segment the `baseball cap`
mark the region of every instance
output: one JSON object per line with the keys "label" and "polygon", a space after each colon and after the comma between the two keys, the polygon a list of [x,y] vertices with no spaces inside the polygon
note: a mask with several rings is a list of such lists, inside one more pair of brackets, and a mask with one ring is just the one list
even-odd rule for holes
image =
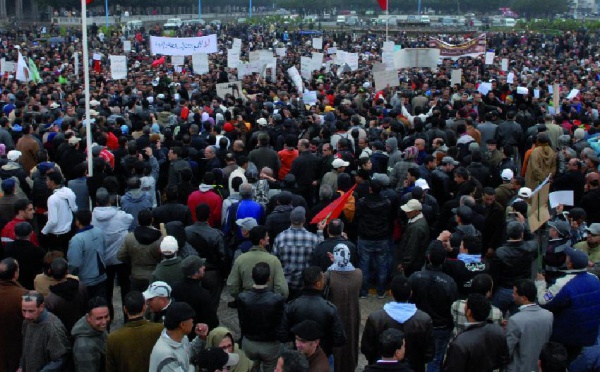
{"label": "baseball cap", "polygon": [[530,188],[526,187],[521,187],[518,192],[518,196],[524,198],[528,198],[531,196],[532,192],[532,191]]}
{"label": "baseball cap", "polygon": [[266,119],[264,118],[260,118],[256,121],[259,126],[267,126],[268,124]]}
{"label": "baseball cap", "polygon": [[564,237],[568,237],[570,234],[570,226],[568,222],[560,220],[555,220],[557,221],[550,221],[548,222],[548,226],[557,230],[560,235],[564,238]]}
{"label": "baseball cap", "polygon": [[420,202],[419,201],[415,199],[410,199],[405,205],[401,206],[401,209],[405,212],[418,211],[422,210],[422,206]]}
{"label": "baseball cap", "polygon": [[573,269],[578,270],[586,269],[588,265],[589,259],[588,255],[584,251],[577,250],[570,246],[566,246],[564,250],[565,255],[566,254],[573,266]]}
{"label": "baseball cap", "polygon": [[257,222],[254,218],[250,217],[240,219],[236,220],[236,224],[241,228],[244,230],[249,231],[254,227],[259,225],[258,224]]}
{"label": "baseball cap", "polygon": [[178,244],[176,239],[172,236],[165,236],[160,244],[160,250],[162,254],[167,255],[172,255],[178,252]]}
{"label": "baseball cap", "polygon": [[453,158],[449,156],[446,156],[442,158],[441,164],[444,165],[448,164],[452,164],[455,166],[460,164],[459,162],[454,160]]}
{"label": "baseball cap", "polygon": [[190,277],[197,273],[200,268],[205,265],[206,260],[196,255],[191,255],[182,260],[181,265],[181,269],[185,277]]}
{"label": "baseball cap", "polygon": [[171,288],[166,282],[162,281],[156,281],[151,284],[146,291],[143,292],[144,299],[147,300],[157,297],[162,297],[169,298],[171,294]]}
{"label": "baseball cap", "polygon": [[430,189],[430,188],[426,180],[422,178],[415,180],[415,187],[419,187],[424,190],[426,190]]}
{"label": "baseball cap", "polygon": [[593,235],[600,235],[600,223],[593,223],[588,227],[585,230]]}
{"label": "baseball cap", "polygon": [[335,158],[332,163],[332,167],[335,169],[337,169],[341,167],[345,167],[349,166],[350,163],[339,158]]}
{"label": "baseball cap", "polygon": [[69,145],[74,146],[79,142],[81,141],[81,139],[75,136],[71,136],[73,137],[69,138],[68,143]]}
{"label": "baseball cap", "polygon": [[239,362],[239,355],[236,353],[228,353],[219,347],[212,347],[201,350],[198,356],[196,363],[198,367],[204,370],[210,371],[221,370],[225,367],[229,367],[237,365]]}
{"label": "baseball cap", "polygon": [[510,169],[505,169],[501,172],[501,176],[502,180],[507,181],[511,181],[514,176],[514,174],[512,170]]}
{"label": "baseball cap", "polygon": [[10,161],[15,161],[15,162],[20,158],[22,154],[20,151],[16,150],[12,150],[8,152],[7,157]]}

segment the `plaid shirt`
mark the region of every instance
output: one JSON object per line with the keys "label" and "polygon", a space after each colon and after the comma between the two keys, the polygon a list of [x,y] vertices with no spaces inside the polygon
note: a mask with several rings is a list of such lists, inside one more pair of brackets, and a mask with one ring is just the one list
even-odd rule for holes
{"label": "plaid shirt", "polygon": [[[467,321],[466,314],[465,315],[466,300],[457,300],[452,304],[451,308],[451,312],[453,319],[454,323],[454,327],[453,334],[456,335],[460,333],[465,330]],[[497,324],[501,326],[502,325],[503,317],[502,312],[496,307],[492,305],[492,308],[489,316],[487,320],[490,322]]]}
{"label": "plaid shirt", "polygon": [[310,255],[319,242],[324,241],[323,232],[321,231],[316,235],[308,231],[304,228],[291,227],[277,235],[273,247],[273,254],[278,257],[282,265],[285,277],[290,288],[298,289],[302,288],[302,272],[309,264]]}

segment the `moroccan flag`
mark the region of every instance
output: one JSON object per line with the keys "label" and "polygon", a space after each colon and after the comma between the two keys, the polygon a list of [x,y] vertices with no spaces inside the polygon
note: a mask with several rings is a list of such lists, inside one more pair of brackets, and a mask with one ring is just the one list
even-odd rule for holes
{"label": "moroccan flag", "polygon": [[[387,11],[388,9],[388,0],[377,0],[379,4],[379,5],[383,11]],[[91,0],[87,0],[89,4],[89,2]]]}
{"label": "moroccan flag", "polygon": [[161,65],[165,63],[165,56],[162,56],[162,57],[158,59],[153,61],[151,65],[151,67],[156,67]]}
{"label": "moroccan flag", "polygon": [[356,183],[354,186],[340,197],[332,202],[328,205],[322,210],[314,216],[310,223],[313,224],[317,224],[323,220],[325,220],[328,222],[339,217],[343,210],[348,200],[352,194],[357,185]]}

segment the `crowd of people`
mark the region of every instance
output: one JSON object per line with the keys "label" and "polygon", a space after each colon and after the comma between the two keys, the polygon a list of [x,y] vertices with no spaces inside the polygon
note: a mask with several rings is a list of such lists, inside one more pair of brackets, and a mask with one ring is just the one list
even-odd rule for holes
{"label": "crowd of people", "polygon": [[[600,76],[597,33],[582,29],[551,37],[537,33],[489,33],[486,44],[497,54],[493,64],[485,64],[483,57],[441,60],[437,69],[419,68],[399,70],[399,87],[375,87],[371,67],[381,61],[383,37],[377,34],[323,33],[323,47],[360,53],[358,71],[328,64],[304,81],[304,89],[317,92],[317,103],[307,104],[286,70],[314,51],[309,36],[276,25],[246,26],[225,24],[221,27],[184,27],[182,35],[218,34],[219,52],[209,55],[210,74],[194,74],[188,58],[183,66],[156,63],[147,48],[148,35],[159,30],[104,33],[91,29],[90,49],[102,58],[75,67],[73,57],[80,47],[78,31],[67,31],[64,43],[38,42],[39,30],[7,30],[0,51],[3,60],[16,62],[20,52],[38,66],[41,82],[20,82],[8,71],[0,80],[0,228],[0,371],[273,371],[284,372],[355,371],[362,352],[369,364],[364,371],[588,371],[600,368],[600,156],[599,132]],[[240,89],[219,97],[215,84],[237,80],[236,69],[227,69],[227,50],[234,38],[242,38],[242,59],[252,50],[286,48],[285,56],[279,56],[275,76],[243,76]],[[127,80],[111,80],[105,55],[122,53],[124,40],[132,41]],[[551,191],[564,191],[571,199],[550,208],[547,222],[537,187],[547,182]],[[237,309],[240,335],[221,325],[217,309],[227,293],[229,307]],[[399,32],[389,37],[404,48],[427,46],[427,37]],[[391,300],[368,317],[361,336],[361,304],[375,297]],[[81,70],[91,68],[89,119],[86,116]],[[448,42],[456,43],[478,35],[439,35]],[[111,321],[121,310],[126,324],[111,331]],[[451,69],[462,69],[462,82],[451,85]],[[86,129],[92,131],[91,158],[87,157]],[[113,308],[116,284],[123,308]],[[52,26],[46,32],[55,37],[59,30]],[[509,68],[500,67],[503,58],[509,58]]]}

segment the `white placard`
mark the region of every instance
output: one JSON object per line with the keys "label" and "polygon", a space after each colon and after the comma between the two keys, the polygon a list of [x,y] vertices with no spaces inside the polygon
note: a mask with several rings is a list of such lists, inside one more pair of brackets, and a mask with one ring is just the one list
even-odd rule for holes
{"label": "white placard", "polygon": [[99,53],[93,53],[93,60],[96,61],[96,60],[100,61],[102,59],[102,55]]}
{"label": "white placard", "polygon": [[397,71],[393,70],[386,70],[382,71],[374,72],[373,75],[375,83],[375,88],[379,90],[383,89],[388,85],[391,87],[398,86],[400,85]]}
{"label": "white placard", "polygon": [[507,83],[511,84],[514,83],[515,74],[512,72],[510,72],[507,76]]}
{"label": "white placard", "polygon": [[492,84],[488,82],[482,82],[478,87],[478,91],[483,95],[485,96],[492,88]]}
{"label": "white placard", "polygon": [[285,57],[286,55],[287,49],[285,48],[276,48],[276,55],[280,57]]}
{"label": "white placard", "polygon": [[451,83],[453,87],[456,84],[462,85],[462,69],[454,69],[452,70],[451,71]]}
{"label": "white placard", "polygon": [[327,49],[327,53],[330,54],[336,54],[337,52],[337,47],[331,47]]}
{"label": "white placard", "polygon": [[557,191],[549,193],[549,203],[551,208],[554,208],[560,204],[568,206],[574,206],[574,194],[572,190],[566,190],[564,191]]}
{"label": "white placard", "polygon": [[312,38],[312,46],[314,49],[321,50],[323,46],[323,38],[321,37],[317,38]]}
{"label": "white placard", "polygon": [[1,58],[0,61],[0,75],[2,75],[2,76],[6,73],[5,68],[6,59],[5,58]]}
{"label": "white placard", "polygon": [[579,90],[577,89],[572,89],[569,93],[567,97],[568,100],[572,100],[574,98],[579,94]]}
{"label": "white placard", "polygon": [[298,92],[302,92],[303,83],[300,74],[295,66],[293,66],[287,70],[288,74],[296,87]]}
{"label": "white placard", "polygon": [[74,54],[74,70],[75,76],[79,76],[79,54],[80,53],[76,52]]}
{"label": "white placard", "polygon": [[207,36],[202,37],[182,38],[162,37],[150,36],[150,47],[152,54],[171,55],[169,56],[178,55],[186,56],[201,53],[217,53],[217,34]]}
{"label": "white placard", "polygon": [[209,73],[209,69],[208,54],[202,53],[200,54],[196,54],[192,55],[192,64],[193,70],[195,74],[204,74]]}
{"label": "white placard", "polygon": [[495,54],[494,52],[486,52],[485,55],[485,64],[488,65],[492,65],[494,64],[494,60]]}
{"label": "white placard", "polygon": [[386,65],[382,63],[374,63],[372,67],[372,73],[383,71],[387,70]]}
{"label": "white placard", "polygon": [[249,62],[255,62],[260,61],[260,51],[258,50],[254,50],[256,51],[250,51],[249,56]]}
{"label": "white placard", "polygon": [[109,55],[111,75],[113,80],[126,79],[127,77],[127,61],[125,56]]}
{"label": "white placard", "polygon": [[251,75],[256,72],[260,73],[262,71],[264,64],[261,64],[260,61],[255,61],[257,62],[241,63],[239,64],[237,70],[238,68],[238,79],[240,80],[246,75]]}
{"label": "white placard", "polygon": [[232,48],[235,49],[241,50],[242,42],[242,40],[237,38],[235,38],[233,39]]}
{"label": "white placard", "polygon": [[183,56],[178,55],[176,56],[171,56],[171,64],[175,66],[182,66],[184,65],[185,57]]}
{"label": "white placard", "polygon": [[226,94],[231,94],[236,98],[241,97],[242,85],[240,81],[233,82],[223,83],[216,84],[216,93],[220,98],[225,99]]}
{"label": "white placard", "polygon": [[304,91],[303,96],[303,100],[305,104],[316,104],[317,102],[317,92],[315,91]]}
{"label": "white placard", "polygon": [[131,52],[132,48],[131,41],[129,40],[124,40],[123,43],[124,52],[127,53]]}
{"label": "white placard", "polygon": [[424,67],[433,69],[437,67],[437,63],[440,57],[440,49],[432,48],[408,48],[406,49],[402,49],[394,52],[394,64],[397,69],[403,68]]}
{"label": "white placard", "polygon": [[392,41],[384,41],[383,44],[382,51],[387,52],[393,52],[395,47],[395,43]]}
{"label": "white placard", "polygon": [[539,89],[535,89],[533,90],[534,96],[535,98],[539,99],[540,97],[540,91]]}
{"label": "white placard", "polygon": [[507,58],[503,58],[501,62],[501,67],[502,71],[508,71],[509,61]]}
{"label": "white placard", "polygon": [[551,94],[555,93],[553,91],[553,85],[548,85],[548,92]]}
{"label": "white placard", "polygon": [[524,87],[517,87],[517,94],[526,95],[529,93],[528,88]]}
{"label": "white placard", "polygon": [[350,67],[352,71],[354,71],[358,70],[359,66],[359,58],[358,53],[346,53],[345,59],[345,63],[347,63]]}
{"label": "white placard", "polygon": [[302,77],[305,79],[310,80],[312,75],[312,69],[311,71],[312,65],[312,58],[310,57],[305,56],[301,56],[301,62],[300,64],[301,68],[300,72]]}
{"label": "white placard", "polygon": [[391,51],[383,51],[382,54],[382,62],[385,66],[387,70],[393,70],[394,68],[394,54],[393,50]]}
{"label": "white placard", "polygon": [[239,49],[232,48],[227,50],[227,67],[230,68],[237,68],[240,63],[240,53]]}

